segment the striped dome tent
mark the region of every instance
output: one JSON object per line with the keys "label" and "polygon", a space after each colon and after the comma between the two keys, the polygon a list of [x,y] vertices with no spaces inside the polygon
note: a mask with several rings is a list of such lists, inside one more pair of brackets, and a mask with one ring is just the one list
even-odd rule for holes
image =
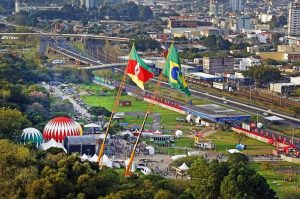
{"label": "striped dome tent", "polygon": [[37,148],[40,144],[44,143],[43,142],[43,137],[41,133],[38,129],[32,128],[26,128],[22,130],[22,133],[20,139],[20,143],[23,144],[34,143]]}
{"label": "striped dome tent", "polygon": [[72,119],[68,117],[56,117],[48,122],[45,127],[43,131],[43,136],[45,141],[51,140],[52,138],[56,141],[62,143],[65,137],[68,136],[79,136],[80,134],[80,128],[76,122]]}
{"label": "striped dome tent", "polygon": [[78,126],[80,130],[80,135],[83,135],[83,129],[81,125],[79,123],[75,121],[75,122]]}

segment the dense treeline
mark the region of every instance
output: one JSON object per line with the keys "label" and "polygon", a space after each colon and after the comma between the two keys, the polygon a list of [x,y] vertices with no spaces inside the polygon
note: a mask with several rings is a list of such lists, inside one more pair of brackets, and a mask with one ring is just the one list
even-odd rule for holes
{"label": "dense treeline", "polygon": [[[63,69],[49,69],[37,66],[33,61],[24,59],[15,54],[8,53],[0,55],[0,118],[1,122],[0,129],[0,138],[6,138],[12,140],[17,140],[23,128],[32,126],[42,130],[46,122],[52,117],[64,114],[71,114],[74,112],[72,104],[67,100],[61,100],[57,98],[50,97],[46,89],[39,84],[39,82],[47,82],[51,80],[76,83],[81,83],[89,80],[91,74],[83,70]],[[64,109],[64,113],[60,112]]]}
{"label": "dense treeline", "polygon": [[90,21],[99,20],[107,18],[117,20],[127,20],[132,21],[139,20],[146,21],[153,18],[153,14],[149,6],[136,5],[136,4],[132,2],[127,2],[129,3],[109,4],[105,5],[98,9],[98,8],[87,10],[85,8],[81,8],[77,6],[66,5],[60,10],[52,10],[38,11],[33,13],[29,13],[22,11],[19,13],[12,16],[8,17],[8,20],[12,21],[21,25],[36,26],[38,22],[37,18],[48,20],[52,20],[56,19],[63,20]]}
{"label": "dense treeline", "polygon": [[182,159],[189,164],[191,180],[183,179],[167,179],[154,175],[127,178],[123,177],[123,171],[118,173],[114,170],[108,168],[100,170],[95,163],[83,162],[75,155],[68,156],[56,149],[51,149],[47,152],[36,151],[25,147],[16,145],[5,140],[0,140],[0,168],[7,168],[0,170],[1,179],[0,184],[0,198],[79,198],[128,199],[177,199],[209,199],[222,198],[226,199],[255,198],[263,198],[265,199],[274,198],[275,194],[273,190],[269,187],[264,178],[248,167],[247,162],[243,161],[240,157],[233,157],[227,162],[220,163],[217,161],[208,162],[202,158],[188,157],[190,160]]}

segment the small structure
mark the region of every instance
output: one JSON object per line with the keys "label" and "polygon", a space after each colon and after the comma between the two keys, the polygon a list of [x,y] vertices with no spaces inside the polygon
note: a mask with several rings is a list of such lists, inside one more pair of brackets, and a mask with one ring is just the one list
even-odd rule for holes
{"label": "small structure", "polygon": [[98,157],[95,153],[91,158],[87,159],[91,162],[97,162],[98,158]]}
{"label": "small structure", "polygon": [[195,148],[206,149],[214,149],[215,147],[214,143],[209,140],[205,139],[202,135],[203,134],[196,133],[194,139],[194,146]]}
{"label": "small structure", "polygon": [[120,108],[121,107],[128,106],[132,106],[132,102],[128,100],[120,100],[119,103]]}
{"label": "small structure", "polygon": [[101,126],[97,124],[93,123],[89,123],[91,124],[84,125],[84,133],[85,135],[90,134],[95,134],[100,133],[100,130]]}
{"label": "small structure", "polygon": [[102,161],[102,165],[106,166],[110,168],[113,168],[113,163],[105,153],[100,160],[101,163]]}
{"label": "small structure", "polygon": [[150,141],[154,143],[156,147],[157,146],[169,147],[171,146],[171,142],[175,141],[174,140],[174,137],[170,135],[153,135],[150,137]]}
{"label": "small structure", "polygon": [[148,150],[148,154],[150,155],[154,155],[155,154],[155,150],[154,147],[150,146],[149,146],[144,147]]}
{"label": "small structure", "polygon": [[64,146],[67,150],[68,154],[74,153],[77,152],[81,154],[84,154],[91,155],[96,153],[97,138],[93,135],[86,135],[84,136],[69,136],[65,137],[64,142]]}

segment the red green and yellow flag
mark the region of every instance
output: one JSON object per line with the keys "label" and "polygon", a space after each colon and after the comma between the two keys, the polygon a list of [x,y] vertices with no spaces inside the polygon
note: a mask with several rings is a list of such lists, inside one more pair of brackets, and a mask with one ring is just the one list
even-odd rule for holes
{"label": "red green and yellow flag", "polygon": [[135,82],[140,88],[144,90],[144,83],[154,77],[154,75],[151,71],[151,70],[145,63],[138,55],[136,51],[135,47],[133,44],[129,57],[129,59],[127,67],[127,71],[126,71],[129,77],[130,76],[133,82]]}

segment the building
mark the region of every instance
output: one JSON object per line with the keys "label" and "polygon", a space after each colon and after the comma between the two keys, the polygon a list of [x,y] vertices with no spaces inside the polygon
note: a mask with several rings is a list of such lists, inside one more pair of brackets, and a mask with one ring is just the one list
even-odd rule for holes
{"label": "building", "polygon": [[169,147],[171,146],[171,142],[175,141],[174,140],[174,137],[170,135],[153,135],[150,137],[150,141],[154,143],[156,147],[157,146]]}
{"label": "building", "polygon": [[223,4],[222,0],[210,0],[209,11],[209,15],[212,16],[219,16],[224,14],[224,2]]}
{"label": "building", "polygon": [[214,57],[216,58],[210,57],[203,57],[203,71],[206,73],[212,74],[221,73],[221,74],[226,73],[234,73],[234,58],[232,57]]}
{"label": "building", "polygon": [[20,7],[20,2],[21,1],[17,0],[15,2],[15,13],[19,13],[21,8],[20,9],[21,5]]}
{"label": "building", "polygon": [[82,136],[68,136],[64,138],[64,146],[67,150],[68,154],[74,153],[78,153],[81,155],[85,154],[89,156],[90,156],[96,153],[96,148],[98,140],[98,139],[96,136],[92,135],[86,135]]}
{"label": "building", "polygon": [[85,6],[85,0],[80,0],[80,6],[81,8]]}
{"label": "building", "polygon": [[256,66],[260,66],[261,64],[260,60],[252,57],[247,57],[249,58],[241,58],[239,65],[239,69],[240,71],[244,71],[248,69],[250,67]]}
{"label": "building", "polygon": [[197,18],[194,16],[171,16],[168,20],[167,28],[169,29],[176,28],[197,28]]}
{"label": "building", "polygon": [[245,29],[247,30],[252,29],[251,24],[251,20],[250,16],[246,15],[245,16],[241,16],[237,17],[236,22],[236,29],[239,30]]}
{"label": "building", "polygon": [[300,36],[300,2],[291,2],[288,7],[288,36]]}
{"label": "building", "polygon": [[230,3],[230,10],[233,11],[237,11],[239,12],[244,9],[244,4],[243,0],[230,0],[229,5]]}
{"label": "building", "polygon": [[296,89],[300,88],[300,84],[292,83],[270,83],[270,91],[281,94],[289,94],[294,93]]}
{"label": "building", "polygon": [[88,10],[89,9],[93,9],[95,6],[95,0],[86,0],[85,5],[86,9]]}
{"label": "building", "polygon": [[300,53],[300,46],[294,45],[278,45],[277,50],[277,52],[282,52],[287,53],[296,52]]}

